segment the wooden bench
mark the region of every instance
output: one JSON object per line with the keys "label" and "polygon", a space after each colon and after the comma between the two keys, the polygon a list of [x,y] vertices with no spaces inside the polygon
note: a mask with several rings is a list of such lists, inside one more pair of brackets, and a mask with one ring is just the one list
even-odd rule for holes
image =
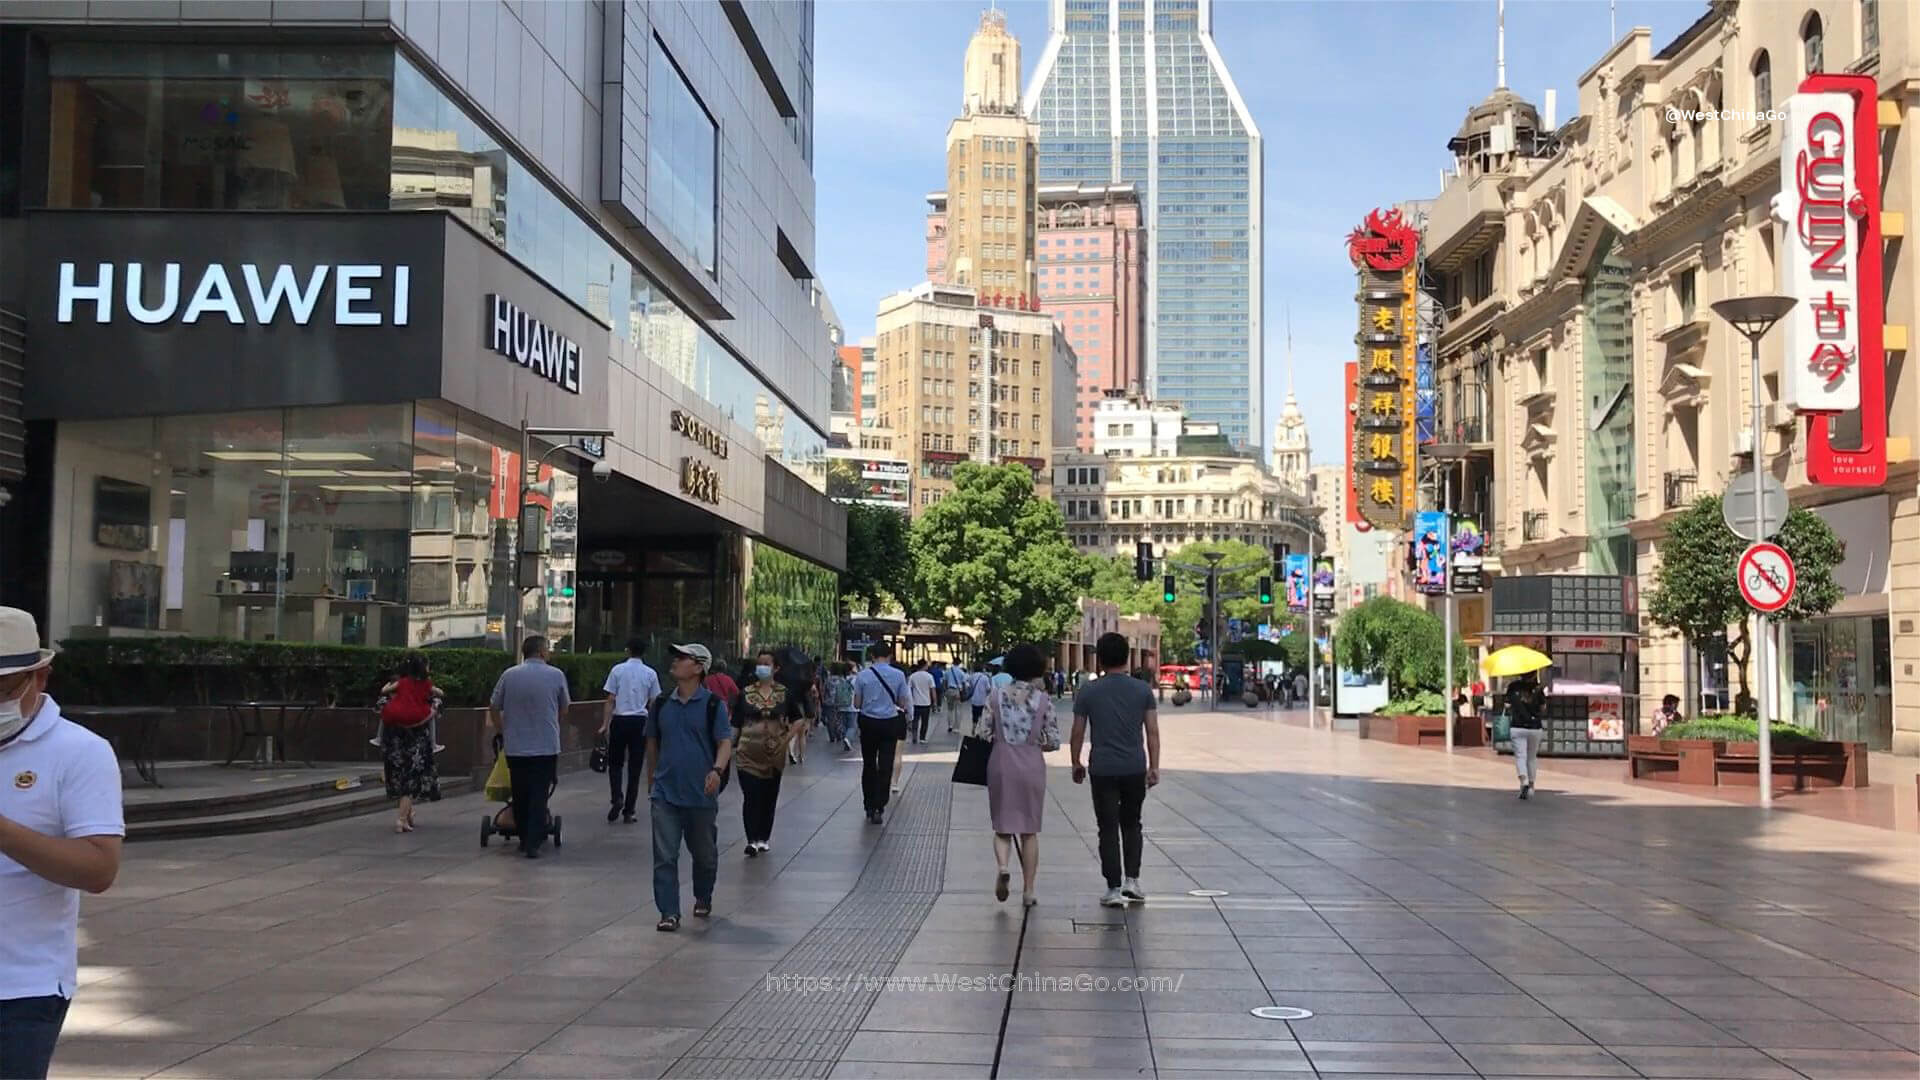
{"label": "wooden bench", "polygon": [[[1647,735],[1630,735],[1627,739],[1629,778],[1707,786],[1758,786],[1758,743],[1695,739],[1670,739]],[[1772,757],[1773,786],[1779,787],[1782,779],[1790,780],[1792,791],[1823,787],[1861,788],[1868,785],[1868,755],[1863,743],[1834,742],[1776,743]]]}

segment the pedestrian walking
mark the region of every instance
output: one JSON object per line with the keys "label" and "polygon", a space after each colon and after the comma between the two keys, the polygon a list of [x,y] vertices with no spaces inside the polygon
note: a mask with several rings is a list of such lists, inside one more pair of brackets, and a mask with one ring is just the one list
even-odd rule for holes
{"label": "pedestrian walking", "polygon": [[0,936],[0,1077],[45,1079],[78,981],[77,940],[81,891],[99,895],[111,887],[119,869],[124,828],[121,768],[108,741],[63,717],[58,705],[46,692],[54,654],[43,647],[33,615],[21,609],[0,606],[0,768],[12,781],[0,786],[0,904],[5,930]]}
{"label": "pedestrian walking", "polygon": [[631,825],[637,821],[637,802],[644,764],[646,721],[652,704],[663,692],[658,674],[642,658],[646,642],[635,636],[626,643],[627,659],[610,669],[603,688],[607,694],[605,715],[599,732],[606,745],[611,804],[606,818],[610,824],[618,818]]}
{"label": "pedestrian walking", "polygon": [[830,666],[825,694],[826,700],[823,710],[830,742],[840,744],[844,752],[851,749],[848,734],[854,722],[851,666],[844,662],[836,662]]}
{"label": "pedestrian walking", "polygon": [[984,663],[979,663],[969,679],[967,698],[971,713],[971,731],[977,735],[981,728],[981,723],[991,689],[991,682]]}
{"label": "pedestrian walking", "polygon": [[675,685],[651,707],[646,732],[645,784],[649,794],[652,831],[654,901],[660,917],[655,930],[673,932],[680,927],[679,855],[683,842],[692,861],[693,916],[710,918],[718,868],[717,799],[731,763],[734,733],[725,703],[702,683],[713,658],[706,645],[691,643],[670,646],[668,672]]}
{"label": "pedestrian walking", "polygon": [[414,831],[414,810],[418,801],[436,801],[440,795],[434,753],[434,732],[444,693],[431,682],[427,660],[418,652],[407,653],[395,678],[381,688],[377,710],[380,717],[384,779],[388,797],[398,800],[395,833]]}
{"label": "pedestrian walking", "polygon": [[1509,684],[1506,691],[1506,706],[1509,715],[1510,733],[1520,788],[1518,797],[1523,800],[1528,799],[1535,785],[1539,750],[1543,741],[1542,718],[1545,693],[1536,677],[1529,673],[1520,676]]}
{"label": "pedestrian walking", "polygon": [[[1159,782],[1160,746],[1156,699],[1147,683],[1127,675],[1128,642],[1120,633],[1106,633],[1096,643],[1096,656],[1102,670],[1100,676],[1075,694],[1070,745],[1074,783],[1090,782],[1098,833],[1099,857],[1107,888],[1100,901],[1103,906],[1118,907],[1147,899],[1139,882],[1143,845],[1141,813],[1147,790]],[[1091,749],[1083,767],[1081,751],[1087,741]]]}
{"label": "pedestrian walking", "polygon": [[863,763],[862,778],[863,803],[869,824],[882,824],[890,793],[898,791],[890,786],[899,741],[904,737],[910,701],[906,677],[891,665],[892,647],[884,641],[870,647],[867,652],[868,665],[854,681],[854,700],[858,718]]}
{"label": "pedestrian walking", "polygon": [[729,702],[737,698],[740,691],[739,686],[728,673],[723,663],[713,660],[711,671],[704,680],[704,686],[718,696],[721,701]]}
{"label": "pedestrian walking", "polygon": [[927,738],[932,709],[937,693],[935,680],[928,668],[928,661],[923,659],[916,662],[908,678],[913,714],[913,722],[910,733],[913,743],[924,743]]}
{"label": "pedestrian walking", "polygon": [[734,704],[731,712],[735,731],[734,761],[739,772],[747,858],[768,851],[783,770],[790,761],[789,744],[805,735],[806,723],[802,702],[791,685],[782,681],[775,654],[764,650],[755,658],[754,677]]}
{"label": "pedestrian walking", "polygon": [[1296,672],[1293,678],[1292,690],[1294,704],[1304,704],[1311,709],[1309,680],[1304,672]]}
{"label": "pedestrian walking", "polygon": [[549,832],[548,803],[556,784],[561,720],[571,703],[565,674],[546,662],[551,650],[545,636],[531,635],[523,641],[521,663],[502,672],[490,697],[489,730],[501,732],[511,783],[513,816],[519,835],[520,849],[526,858],[535,859]]}
{"label": "pedestrian walking", "polygon": [[988,764],[988,795],[997,867],[995,899],[1006,901],[1009,887],[1008,860],[1017,838],[1023,878],[1023,906],[1032,907],[1038,901],[1035,889],[1039,858],[1038,841],[1045,803],[1046,765],[1044,754],[1059,747],[1060,738],[1051,695],[1046,688],[1044,656],[1036,646],[1022,645],[1010,650],[1005,659],[1009,683],[992,691],[987,708],[988,737],[993,745]]}

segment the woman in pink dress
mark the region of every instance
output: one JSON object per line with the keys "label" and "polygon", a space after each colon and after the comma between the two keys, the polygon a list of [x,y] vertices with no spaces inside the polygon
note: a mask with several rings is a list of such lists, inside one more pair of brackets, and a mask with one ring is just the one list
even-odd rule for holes
{"label": "woman in pink dress", "polygon": [[988,737],[993,744],[988,766],[988,793],[997,867],[995,898],[1004,902],[1009,892],[1008,859],[1017,836],[1023,876],[1023,904],[1029,908],[1037,902],[1035,887],[1038,865],[1038,843],[1046,794],[1046,765],[1044,754],[1060,746],[1059,727],[1054,715],[1052,699],[1044,687],[1045,658],[1035,645],[1021,645],[1007,653],[1003,669],[1014,681],[991,690],[986,711]]}

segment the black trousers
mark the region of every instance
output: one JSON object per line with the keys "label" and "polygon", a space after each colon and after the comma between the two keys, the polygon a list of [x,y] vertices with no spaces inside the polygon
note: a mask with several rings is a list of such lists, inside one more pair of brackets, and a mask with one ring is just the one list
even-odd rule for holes
{"label": "black trousers", "polygon": [[925,742],[927,738],[932,711],[932,705],[914,705],[914,720],[917,730],[916,741]]}
{"label": "black trousers", "polygon": [[862,786],[864,807],[869,814],[886,809],[889,800],[893,766],[898,740],[894,720],[881,720],[862,716],[859,721],[860,744],[863,763]]}
{"label": "black trousers", "polygon": [[607,748],[608,775],[612,805],[629,817],[635,814],[644,765],[646,717],[641,715],[625,716],[613,716],[609,730]]}
{"label": "black trousers", "polygon": [[1141,813],[1147,789],[1145,773],[1122,776],[1089,776],[1098,831],[1098,843],[1103,875],[1109,888],[1119,888],[1123,879],[1139,877],[1143,845]]}
{"label": "black trousers", "polygon": [[776,770],[769,778],[757,777],[740,770],[738,776],[742,800],[742,818],[746,841],[750,843],[770,840],[776,809],[782,774]]}
{"label": "black trousers", "polygon": [[519,833],[520,851],[537,852],[547,838],[549,820],[548,809],[549,798],[557,779],[557,755],[513,756],[507,758],[510,777],[514,820]]}

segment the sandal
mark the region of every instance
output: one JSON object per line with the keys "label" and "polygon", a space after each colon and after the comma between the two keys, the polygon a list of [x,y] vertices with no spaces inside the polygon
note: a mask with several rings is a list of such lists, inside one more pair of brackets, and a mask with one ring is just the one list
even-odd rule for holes
{"label": "sandal", "polygon": [[676,915],[668,915],[661,918],[656,925],[656,930],[660,932],[676,932],[680,925],[680,917]]}
{"label": "sandal", "polygon": [[997,900],[1004,903],[1007,899],[1009,894],[1010,873],[1003,870],[997,873],[994,893]]}
{"label": "sandal", "polygon": [[710,918],[712,910],[712,905],[710,901],[695,902],[691,912],[695,917],[702,918]]}

